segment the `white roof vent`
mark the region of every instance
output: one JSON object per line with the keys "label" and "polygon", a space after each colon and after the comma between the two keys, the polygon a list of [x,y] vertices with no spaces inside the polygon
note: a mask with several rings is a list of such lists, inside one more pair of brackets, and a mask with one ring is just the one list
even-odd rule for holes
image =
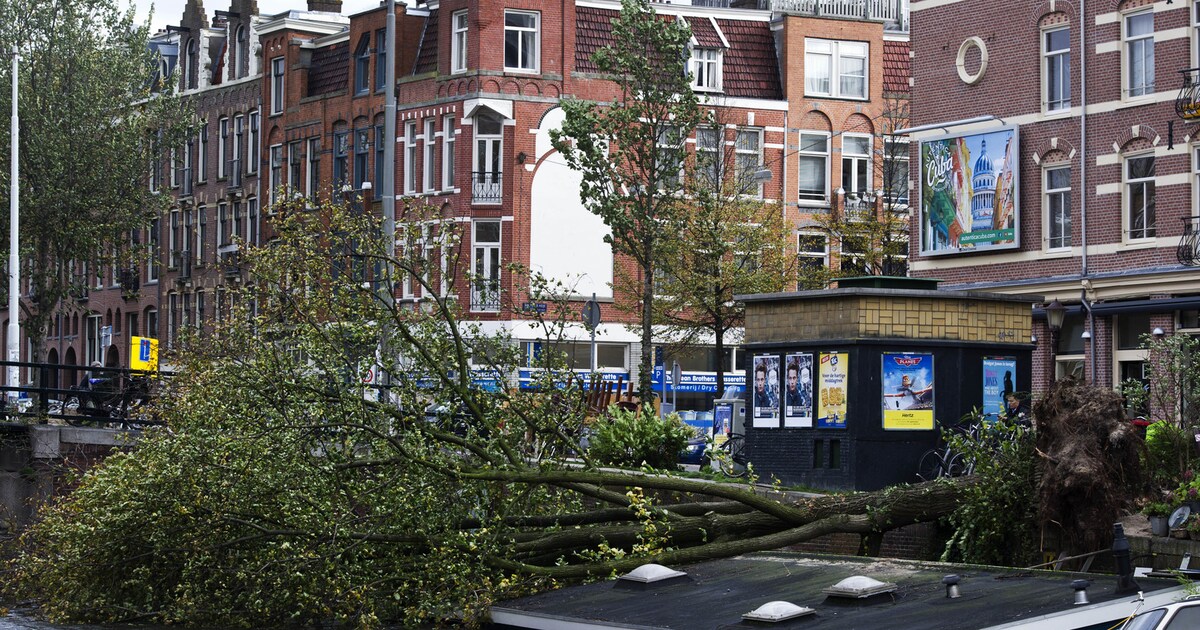
{"label": "white roof vent", "polygon": [[880,594],[893,592],[898,589],[895,583],[885,583],[866,576],[859,575],[847,578],[828,588],[824,588],[821,592],[829,596],[848,598],[865,598]]}
{"label": "white roof vent", "polygon": [[816,613],[815,609],[796,605],[785,601],[771,601],[748,613],[742,615],[743,620],[773,623],[780,622]]}
{"label": "white roof vent", "polygon": [[651,563],[640,566],[636,569],[620,577],[619,580],[624,580],[648,584],[686,576],[685,572],[677,571],[658,564]]}

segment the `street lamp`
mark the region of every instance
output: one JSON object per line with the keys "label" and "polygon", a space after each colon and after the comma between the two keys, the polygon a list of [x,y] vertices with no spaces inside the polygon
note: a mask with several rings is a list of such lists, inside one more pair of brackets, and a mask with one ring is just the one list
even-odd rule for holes
{"label": "street lamp", "polygon": [[1056,356],[1059,337],[1066,311],[1066,308],[1057,298],[1043,308],[1046,316],[1051,338],[1050,343],[1051,358],[1050,365],[1052,372],[1052,381],[1057,380],[1057,375]]}

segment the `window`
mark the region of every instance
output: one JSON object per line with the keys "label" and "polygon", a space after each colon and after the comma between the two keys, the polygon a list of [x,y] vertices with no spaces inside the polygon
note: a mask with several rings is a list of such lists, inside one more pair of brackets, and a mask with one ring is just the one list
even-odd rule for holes
{"label": "window", "polygon": [[693,48],[691,59],[692,83],[693,89],[705,91],[717,91],[721,90],[722,64],[722,51],[714,48]]}
{"label": "window", "polygon": [[179,248],[180,213],[178,209],[172,209],[169,215],[168,249],[169,255],[169,268],[175,268],[178,264],[176,254]]}
{"label": "window", "polygon": [[474,203],[499,204],[502,200],[502,164],[501,159],[503,122],[499,116],[489,111],[484,111],[475,116],[475,147],[472,194]]}
{"label": "window", "polygon": [[867,70],[868,48],[867,43],[811,39],[805,39],[805,95],[861,99],[867,98]]}
{"label": "window", "polygon": [[1155,159],[1153,155],[1128,158],[1125,163],[1125,201],[1127,210],[1126,223],[1128,238],[1132,240],[1137,239],[1152,238],[1156,235],[1155,220]]}
{"label": "window", "polygon": [[1047,213],[1047,249],[1059,249],[1071,247],[1071,175],[1069,167],[1057,167],[1045,169],[1045,205]]}
{"label": "window", "polygon": [[173,147],[169,152],[169,161],[170,165],[169,172],[169,186],[176,189],[179,185],[179,171],[180,167],[179,160],[179,155],[180,151]]}
{"label": "window", "polygon": [[284,106],[284,83],[285,61],[285,57],[276,57],[271,60],[271,115],[282,114]]}
{"label": "window", "polygon": [[202,330],[205,313],[205,293],[201,290],[196,290],[194,301],[195,303],[195,310],[194,323],[197,330]]}
{"label": "window", "polygon": [[826,202],[828,198],[828,175],[829,135],[825,133],[813,132],[801,132],[798,155],[799,176],[798,191],[798,199],[802,202]]}
{"label": "window", "polygon": [[539,14],[535,12],[519,11],[505,11],[505,32],[504,61],[506,70],[529,71],[537,71],[539,58]]}
{"label": "window", "polygon": [[424,121],[424,149],[423,172],[423,191],[430,192],[436,189],[435,169],[436,165],[436,119],[429,118]]}
{"label": "window", "polygon": [[205,261],[206,244],[208,239],[207,228],[207,207],[202,205],[197,208],[197,224],[195,248],[196,261],[202,265]]}
{"label": "window", "polygon": [[656,166],[658,183],[660,188],[672,188],[678,186],[683,166],[683,148],[685,140],[677,127],[669,125],[661,125],[657,133],[657,150],[658,162]]}
{"label": "window", "polygon": [[148,236],[149,254],[149,258],[146,277],[148,282],[156,282],[159,277],[161,262],[160,232],[161,228],[161,219],[155,218],[151,223]]}
{"label": "window", "polygon": [[417,145],[417,125],[416,121],[409,121],[405,123],[405,154],[404,177],[404,189],[405,193],[410,194],[415,193],[416,189]]}
{"label": "window", "polygon": [[756,177],[758,172],[762,165],[762,138],[761,131],[756,129],[740,129],[737,133],[735,144],[735,156],[739,189],[740,194],[747,194],[761,198],[763,193],[763,185]]}
{"label": "window", "polygon": [[247,200],[246,233],[246,240],[248,244],[255,245],[259,244],[260,239],[259,232],[259,202],[257,198],[252,197]]}
{"label": "window", "polygon": [[1070,66],[1070,32],[1068,28],[1059,28],[1043,32],[1044,82],[1044,101],[1046,111],[1055,111],[1069,109],[1071,105]]}
{"label": "window", "polygon": [[909,162],[909,138],[901,136],[884,136],[883,153],[883,160],[882,185],[885,192],[885,199],[889,205],[900,206],[907,206],[909,202],[908,196]]}
{"label": "window", "polygon": [[246,165],[246,173],[258,173],[259,149],[259,111],[251,111],[248,116],[249,122],[249,141]]}
{"label": "window", "polygon": [[862,202],[868,201],[870,197],[871,185],[870,179],[871,173],[871,149],[872,137],[853,134],[845,134],[842,139],[842,187],[845,192],[847,200]]}
{"label": "window", "polygon": [[376,91],[384,91],[386,80],[386,69],[385,56],[387,51],[386,30],[378,30],[375,37],[376,41],[375,61],[376,65],[375,76],[375,81]]}
{"label": "window", "polygon": [[244,25],[239,25],[236,30],[235,41],[235,45],[233,49],[234,54],[230,71],[231,78],[239,78],[246,75],[245,66],[248,60],[248,41],[247,30]]}
{"label": "window", "polygon": [[361,39],[355,54],[354,88],[356,95],[363,95],[369,93],[370,79],[370,64],[371,52],[369,42],[369,35],[364,35]]}
{"label": "window", "polygon": [[384,149],[385,145],[384,130],[384,126],[380,124],[374,127],[375,136],[376,140],[375,145],[375,166],[374,170],[375,176],[374,199],[380,199],[382,195],[382,188],[384,165]]}
{"label": "window", "polygon": [[227,245],[231,240],[230,236],[230,231],[228,227],[228,204],[221,201],[218,205],[218,213],[216,231],[217,242],[219,246]]}
{"label": "window", "polygon": [[696,165],[701,185],[716,190],[721,185],[721,164],[722,160],[721,145],[721,129],[712,127],[697,127],[696,132]]}
{"label": "window", "polygon": [[241,183],[237,177],[241,172],[241,159],[244,147],[243,143],[245,128],[245,121],[243,116],[239,115],[234,117],[234,129],[232,149],[230,159],[229,173],[235,177],[235,186]]}
{"label": "window", "polygon": [[823,268],[827,266],[828,250],[828,239],[824,234],[800,233],[798,237],[798,246],[799,268],[803,277],[804,271]]}
{"label": "window", "polygon": [[146,323],[145,336],[155,338],[158,336],[158,313],[157,309],[152,308],[146,310],[145,325]]}
{"label": "window", "polygon": [[168,307],[168,319],[167,342],[168,347],[173,346],[177,330],[179,314],[178,310],[179,306],[178,295],[173,292],[169,294]]}
{"label": "window", "polygon": [[306,189],[308,192],[309,198],[315,201],[317,197],[317,193],[319,182],[319,170],[320,138],[309,138],[306,157],[307,163]]}
{"label": "window", "polygon": [[343,186],[347,180],[348,159],[349,145],[349,132],[336,132],[334,135],[334,147],[333,188],[335,195],[340,193]]}
{"label": "window", "polygon": [[473,279],[471,311],[498,311],[500,304],[500,249],[501,223],[497,221],[478,221],[473,224],[473,257],[472,271]]}
{"label": "window", "polygon": [[466,10],[455,12],[452,16],[452,34],[451,69],[453,73],[463,72],[467,69],[468,15]]}
{"label": "window", "polygon": [[293,141],[288,144],[288,171],[287,184],[289,189],[289,193],[301,192],[303,166],[301,153],[302,141]]}
{"label": "window", "polygon": [[185,89],[196,89],[198,85],[199,66],[198,59],[198,43],[195,37],[188,40],[184,70],[185,84]]}
{"label": "window", "polygon": [[1154,12],[1150,10],[1124,16],[1123,33],[1124,40],[1126,95],[1131,97],[1153,94],[1155,87],[1154,64]]}
{"label": "window", "polygon": [[841,246],[840,263],[841,271],[845,274],[862,276],[867,274],[867,266],[866,255],[868,251],[869,239],[864,235],[844,235],[841,240]]}
{"label": "window", "polygon": [[201,121],[201,125],[198,132],[197,141],[197,152],[196,181],[202,183],[207,180],[207,161],[208,139],[208,126],[207,121]]}
{"label": "window", "polygon": [[359,129],[355,131],[354,154],[354,188],[357,192],[362,190],[367,179],[368,169],[368,164],[370,153],[370,129]]}
{"label": "window", "polygon": [[274,208],[278,200],[277,194],[279,189],[282,184],[282,169],[283,149],[282,145],[276,144],[269,148],[270,171],[269,192],[269,204]]}
{"label": "window", "polygon": [[244,229],[243,221],[242,202],[234,200],[231,205],[232,224],[230,230],[230,242],[244,238],[243,227]]}
{"label": "window", "polygon": [[218,155],[218,180],[227,177],[228,146],[229,136],[229,121],[227,117],[220,117],[219,122]]}
{"label": "window", "polygon": [[442,140],[443,142],[442,189],[447,190],[454,188],[455,152],[455,140],[456,132],[454,115],[443,116],[443,135]]}

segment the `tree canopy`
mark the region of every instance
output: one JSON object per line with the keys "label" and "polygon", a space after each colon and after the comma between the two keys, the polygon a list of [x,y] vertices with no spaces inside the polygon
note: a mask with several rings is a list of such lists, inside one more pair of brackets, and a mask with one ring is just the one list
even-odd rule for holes
{"label": "tree canopy", "polygon": [[[182,139],[186,118],[177,98],[152,91],[159,58],[148,46],[148,27],[134,22],[133,10],[112,0],[14,0],[0,4],[0,49],[19,52],[20,176],[21,255],[23,279],[29,280],[29,298],[23,301],[24,327],[35,344],[40,344],[55,308],[68,297],[81,296],[101,264],[131,265],[135,253],[139,262],[145,254],[132,246],[130,231],[146,226],[166,208],[167,196],[151,191],[146,180],[149,165]],[[7,113],[11,107],[11,66],[6,60],[0,67],[0,104]],[[6,206],[12,189],[7,167],[0,178],[0,193]],[[9,125],[0,130],[0,141],[9,146]],[[7,239],[8,224],[4,221],[0,233]]]}

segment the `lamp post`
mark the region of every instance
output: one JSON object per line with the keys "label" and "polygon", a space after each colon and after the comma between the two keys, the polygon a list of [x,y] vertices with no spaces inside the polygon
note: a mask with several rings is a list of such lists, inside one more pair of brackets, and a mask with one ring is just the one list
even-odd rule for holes
{"label": "lamp post", "polygon": [[7,328],[6,359],[11,363],[7,366],[5,383],[10,389],[6,390],[6,397],[14,401],[20,396],[16,389],[19,385],[19,367],[14,364],[20,360],[19,341],[20,334],[19,289],[20,274],[19,265],[19,127],[18,100],[18,76],[19,56],[14,50],[12,54],[11,99],[11,144],[10,167],[10,247],[8,263],[8,312],[9,320]]}
{"label": "lamp post", "polygon": [[1057,381],[1057,367],[1056,362],[1057,346],[1066,310],[1066,308],[1057,298],[1043,308],[1046,315],[1048,327],[1050,332],[1050,354],[1051,382]]}

